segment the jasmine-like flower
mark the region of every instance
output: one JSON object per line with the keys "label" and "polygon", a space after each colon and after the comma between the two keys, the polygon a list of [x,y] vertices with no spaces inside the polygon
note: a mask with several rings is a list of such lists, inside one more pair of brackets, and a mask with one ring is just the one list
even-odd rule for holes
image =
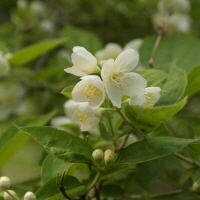
{"label": "jasmine-like flower", "polygon": [[95,108],[99,107],[103,102],[105,98],[105,93],[104,84],[103,82],[98,76],[94,75],[89,75],[81,78],[82,80],[76,84],[72,92],[72,97],[74,101],[79,102],[88,102],[90,107]]}
{"label": "jasmine-like flower", "polygon": [[97,65],[97,61],[95,57],[89,52],[84,48],[82,47],[77,46],[73,48],[73,52],[71,57],[72,59],[73,66],[70,68],[65,69],[65,71],[74,75],[79,76],[85,76],[89,74],[100,72],[100,70],[98,66]]}
{"label": "jasmine-like flower", "polygon": [[150,106],[154,106],[158,101],[160,97],[160,93],[161,89],[160,87],[148,87],[146,88],[145,88],[143,92],[133,96],[130,99],[130,104],[133,105],[137,105]]}
{"label": "jasmine-like flower", "polygon": [[73,113],[72,116],[72,120],[76,123],[80,125],[81,131],[89,131],[95,128],[98,124],[99,123],[102,111],[102,108],[98,108],[94,109],[90,107],[88,102],[83,102],[85,103],[78,103],[76,104],[76,108]]}
{"label": "jasmine-like flower", "polygon": [[115,61],[112,59],[107,60],[103,65],[103,67],[101,73],[102,78],[105,84],[106,91],[113,105],[120,108],[121,106],[121,94],[125,95],[132,96],[136,95],[142,92],[146,86],[147,82],[146,81],[143,77],[136,73],[132,72],[131,71],[136,67],[139,60],[139,56],[138,52],[132,49],[127,49],[119,55]]}

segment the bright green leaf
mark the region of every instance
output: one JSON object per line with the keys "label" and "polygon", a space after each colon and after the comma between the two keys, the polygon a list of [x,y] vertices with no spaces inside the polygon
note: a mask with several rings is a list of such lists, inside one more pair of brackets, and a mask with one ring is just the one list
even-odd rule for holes
{"label": "bright green leaf", "polygon": [[59,39],[48,39],[44,41],[42,41],[36,44],[34,44],[30,46],[24,48],[15,53],[9,60],[9,62],[13,65],[22,65],[27,63],[33,60],[42,54],[66,42],[66,38],[63,38]]}
{"label": "bright green leaf", "polygon": [[190,139],[174,138],[158,137],[156,138],[152,138],[138,142],[135,143],[119,151],[115,164],[135,164],[145,162],[151,160],[152,160],[163,157],[170,154],[177,152],[181,150],[190,143],[197,141],[199,139]]}
{"label": "bright green leaf", "polygon": [[72,94],[71,94],[74,87],[75,86],[70,86],[65,88],[61,91],[61,95],[62,94],[66,97],[71,99],[72,98]]}
{"label": "bright green leaf", "polygon": [[[200,40],[195,38],[182,37],[178,36],[176,37],[172,36],[170,37],[164,37],[161,41],[160,45],[159,45],[155,59],[155,64],[157,68],[166,68],[166,64],[173,63],[174,63],[181,68],[187,72],[188,72],[195,66],[199,65],[200,63],[200,51],[199,53]],[[148,62],[151,56],[152,50],[156,40],[156,37],[146,37],[140,49],[140,60],[141,64],[147,68],[149,68]]]}
{"label": "bright green leaf", "polygon": [[44,160],[42,164],[41,173],[41,177],[43,182],[45,182],[54,177],[59,173],[60,174],[62,174],[64,170],[68,170],[72,164],[70,163],[66,163],[50,155],[48,155]]}
{"label": "bright green leaf", "polygon": [[189,72],[188,77],[188,82],[185,92],[183,96],[191,95],[200,90],[200,66],[198,66],[194,68]]}
{"label": "bright green leaf", "polygon": [[125,113],[130,121],[135,127],[137,129],[145,133],[147,133],[151,132],[161,123],[165,120],[171,117],[184,107],[184,106],[186,103],[186,98],[184,99],[178,103],[173,105],[156,107],[135,106],[131,106],[131,105],[125,107]]}
{"label": "bright green leaf", "polygon": [[93,161],[92,155],[93,149],[87,142],[75,135],[66,132],[61,130],[60,130],[50,127],[34,126],[31,126],[27,127],[18,127],[18,129],[29,135],[34,139],[50,154],[54,156],[59,159],[64,160],[62,161],[67,162],[74,163],[72,162],[85,163],[92,164],[92,159]]}

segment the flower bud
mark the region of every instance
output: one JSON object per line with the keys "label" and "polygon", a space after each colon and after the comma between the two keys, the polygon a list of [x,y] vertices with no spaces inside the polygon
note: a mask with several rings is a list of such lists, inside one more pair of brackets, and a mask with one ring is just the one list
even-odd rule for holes
{"label": "flower bud", "polygon": [[1,177],[0,178],[0,189],[3,190],[8,190],[10,187],[11,183],[10,178],[9,178],[5,176]]}
{"label": "flower bud", "polygon": [[104,160],[107,165],[111,164],[114,160],[115,158],[115,152],[113,150],[109,149],[105,151],[104,156]]}
{"label": "flower bud", "polygon": [[[16,199],[18,200],[19,198],[18,198],[17,194],[13,190],[8,190],[9,193],[6,192],[4,192],[4,200],[16,200]],[[9,194],[9,193],[11,193]],[[11,194],[11,195],[10,195]],[[13,198],[14,197],[14,198]]]}
{"label": "flower bud", "polygon": [[101,149],[95,149],[97,150],[93,151],[92,156],[93,157],[95,161],[100,162],[103,160],[104,153],[103,152]]}
{"label": "flower bud", "polygon": [[199,193],[200,193],[200,184],[198,182],[194,182],[192,188],[193,191]]}
{"label": "flower bud", "polygon": [[29,191],[30,192],[27,192],[24,196],[24,200],[36,200],[36,198],[35,194]]}

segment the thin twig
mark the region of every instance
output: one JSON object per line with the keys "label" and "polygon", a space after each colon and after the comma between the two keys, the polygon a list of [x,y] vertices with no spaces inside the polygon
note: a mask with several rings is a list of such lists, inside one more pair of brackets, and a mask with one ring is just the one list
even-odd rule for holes
{"label": "thin twig", "polygon": [[176,153],[174,153],[175,156],[184,161],[198,168],[200,168],[200,164],[192,161],[192,160],[180,154]]}
{"label": "thin twig", "polygon": [[154,62],[157,51],[158,48],[161,41],[162,37],[166,31],[166,28],[169,17],[172,13],[173,12],[168,11],[163,22],[162,26],[159,26],[157,29],[158,36],[154,45],[152,52],[151,57],[149,61],[149,64],[150,68],[154,68],[156,67]]}
{"label": "thin twig", "polygon": [[130,133],[128,133],[125,137],[122,142],[116,150],[117,151],[118,151],[124,147],[130,135]]}

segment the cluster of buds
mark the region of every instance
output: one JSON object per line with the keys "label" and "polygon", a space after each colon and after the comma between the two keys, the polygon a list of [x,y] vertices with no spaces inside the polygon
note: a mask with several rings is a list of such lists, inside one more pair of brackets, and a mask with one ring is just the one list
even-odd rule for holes
{"label": "cluster of buds", "polygon": [[112,149],[108,149],[104,152],[100,149],[95,149],[97,150],[93,151],[92,156],[96,162],[100,163],[103,159],[104,161],[107,166],[112,164],[115,159],[115,153]]}
{"label": "cluster of buds", "polygon": [[[15,191],[11,190],[9,190],[10,186],[11,186],[11,182],[9,177],[3,176],[1,177],[0,178],[0,190],[3,190],[4,192],[4,200],[19,200],[19,198]],[[30,192],[27,192],[24,196],[24,200],[36,200],[36,198],[35,194],[29,191]]]}

